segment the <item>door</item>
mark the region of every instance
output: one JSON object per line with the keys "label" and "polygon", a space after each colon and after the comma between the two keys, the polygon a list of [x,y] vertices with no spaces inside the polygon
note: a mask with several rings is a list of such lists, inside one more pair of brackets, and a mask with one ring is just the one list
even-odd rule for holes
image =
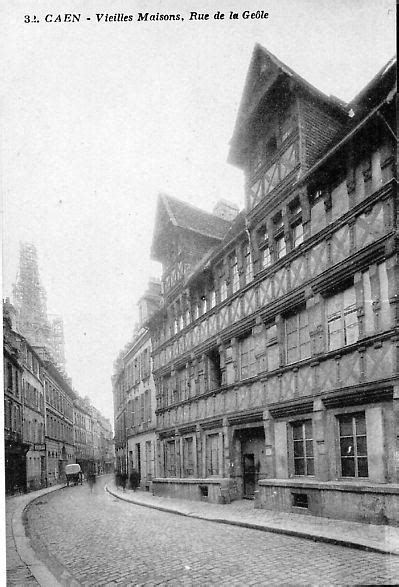
{"label": "door", "polygon": [[249,499],[253,499],[254,495],[256,479],[256,471],[254,453],[247,453],[243,455],[243,469],[244,491],[244,498]]}

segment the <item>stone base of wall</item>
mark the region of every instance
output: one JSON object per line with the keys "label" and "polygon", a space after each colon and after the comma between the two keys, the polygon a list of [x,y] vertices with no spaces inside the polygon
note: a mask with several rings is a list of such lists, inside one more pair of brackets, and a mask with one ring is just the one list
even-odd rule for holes
{"label": "stone base of wall", "polygon": [[194,501],[204,501],[221,504],[228,503],[237,497],[235,494],[234,484],[230,478],[208,478],[204,479],[184,478],[156,478],[152,480],[152,493],[158,496],[174,498],[186,499]]}
{"label": "stone base of wall", "polygon": [[326,482],[273,479],[259,480],[259,487],[255,494],[255,508],[304,514],[376,524],[387,524],[399,526],[399,485],[393,484],[378,484],[363,482]]}

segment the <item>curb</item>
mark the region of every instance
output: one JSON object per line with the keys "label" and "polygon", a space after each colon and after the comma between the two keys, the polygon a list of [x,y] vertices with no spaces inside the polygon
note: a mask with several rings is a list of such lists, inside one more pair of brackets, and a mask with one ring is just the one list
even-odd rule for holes
{"label": "curb", "polygon": [[104,488],[111,495],[123,501],[137,505],[169,513],[216,523],[236,526],[256,530],[311,540],[315,542],[322,542],[359,550],[371,552],[376,552],[381,554],[398,556],[399,552],[392,550],[388,550],[381,547],[369,545],[359,542],[331,537],[318,534],[314,534],[304,531],[285,528],[281,528],[236,520],[230,520],[222,518],[217,518],[205,516],[197,513],[185,512],[184,511],[153,504],[144,503],[140,501],[122,496],[109,488],[107,483]]}
{"label": "curb", "polygon": [[17,553],[22,561],[41,587],[63,587],[56,578],[43,563],[37,557],[34,550],[30,544],[30,540],[26,534],[23,519],[24,513],[27,507],[37,500],[50,493],[63,489],[63,485],[59,486],[53,487],[41,491],[40,495],[31,495],[27,494],[25,499],[17,506],[12,517],[11,524],[12,535]]}

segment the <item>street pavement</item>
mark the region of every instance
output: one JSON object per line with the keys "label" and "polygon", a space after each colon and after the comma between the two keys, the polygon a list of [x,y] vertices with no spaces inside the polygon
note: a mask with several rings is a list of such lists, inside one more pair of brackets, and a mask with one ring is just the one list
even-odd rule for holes
{"label": "street pavement", "polygon": [[110,482],[106,487],[107,491],[123,500],[140,505],[187,516],[223,523],[231,524],[249,528],[307,538],[314,540],[380,552],[399,554],[399,528],[388,525],[367,524],[310,515],[306,513],[301,514],[280,512],[254,508],[254,502],[247,500],[236,500],[227,506],[219,504],[156,496],[144,491],[123,490]]}
{"label": "street pavement", "polygon": [[104,491],[104,483],[113,484],[110,477],[99,479],[92,494],[87,485],[66,488],[42,496],[29,507],[26,514],[29,536],[37,556],[47,567],[60,584],[69,586],[84,585],[92,586],[109,585],[176,585],[193,586],[218,585],[350,585],[397,584],[399,579],[399,556],[366,551],[284,535],[178,515],[126,502]]}

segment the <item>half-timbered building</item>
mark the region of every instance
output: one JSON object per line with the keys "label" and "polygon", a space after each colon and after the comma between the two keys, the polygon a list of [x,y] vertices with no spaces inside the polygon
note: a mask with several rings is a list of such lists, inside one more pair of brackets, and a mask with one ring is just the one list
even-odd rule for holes
{"label": "half-timbered building", "polygon": [[256,507],[381,523],[399,523],[398,413],[399,323],[396,170],[396,62],[389,62],[350,104],[324,95],[261,46],[255,46],[230,146],[229,161],[243,170],[246,178],[246,209],[238,214],[230,208],[223,219],[162,194],[159,199],[152,255],[163,264],[164,305],[150,320],[157,399],[157,476],[153,482],[154,493],[223,502],[242,497],[255,498]]}

